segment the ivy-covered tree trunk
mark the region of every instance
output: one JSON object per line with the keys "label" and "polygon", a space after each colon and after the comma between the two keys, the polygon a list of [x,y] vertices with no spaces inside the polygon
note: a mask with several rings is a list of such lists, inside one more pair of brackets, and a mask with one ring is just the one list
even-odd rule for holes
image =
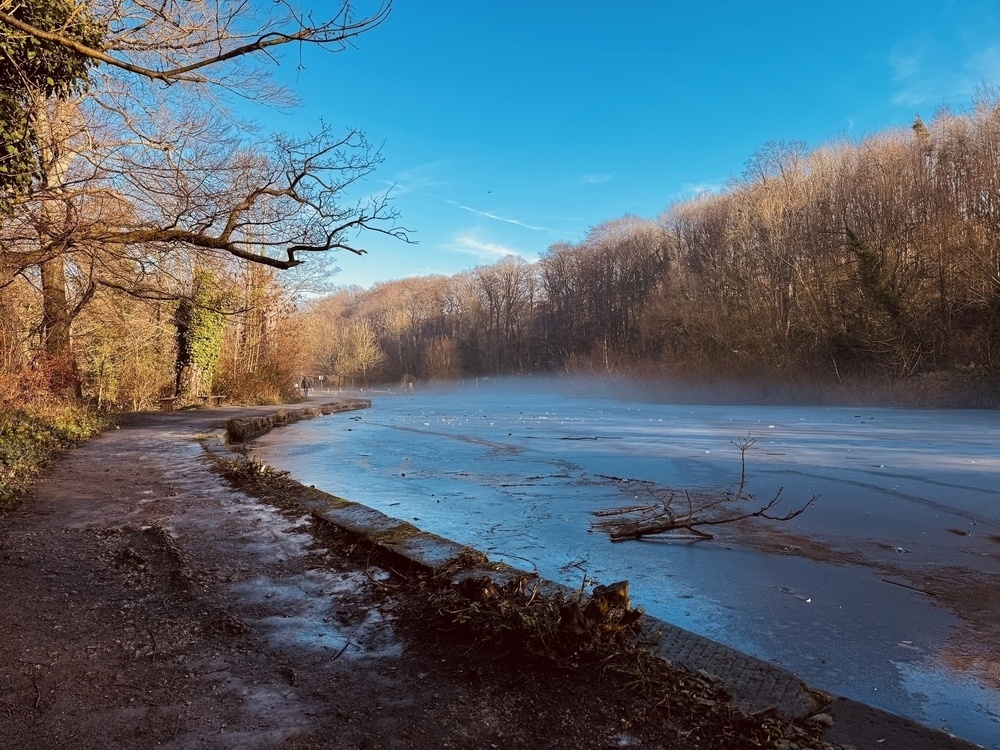
{"label": "ivy-covered tree trunk", "polygon": [[177,342],[177,358],[175,368],[175,396],[183,403],[191,403],[201,395],[211,395],[216,366],[221,352],[225,317],[221,310],[224,300],[215,277],[209,270],[197,268],[194,275],[192,296],[179,302],[174,319]]}
{"label": "ivy-covered tree trunk", "polygon": [[[63,45],[34,37],[6,24],[0,24],[0,131],[0,214],[10,211],[16,196],[29,193],[45,176],[52,144],[46,142],[50,136],[46,131],[43,110],[45,103],[54,100],[66,100],[88,87],[88,70],[94,65],[94,60]],[[94,20],[85,4],[68,0],[32,0],[31,2],[3,3],[3,10],[13,18],[49,32],[61,33],[74,42],[93,47],[100,47],[106,28]]]}
{"label": "ivy-covered tree trunk", "polygon": [[189,332],[191,324],[193,305],[191,300],[184,298],[179,303],[174,317],[177,345],[177,355],[175,365],[175,373],[174,396],[184,399],[184,394],[190,394],[192,390],[192,356],[189,343]]}

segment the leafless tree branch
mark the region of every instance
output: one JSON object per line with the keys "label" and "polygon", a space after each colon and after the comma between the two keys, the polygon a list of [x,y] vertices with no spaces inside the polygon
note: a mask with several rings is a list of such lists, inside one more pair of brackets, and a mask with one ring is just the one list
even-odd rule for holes
{"label": "leafless tree branch", "polygon": [[738,491],[735,495],[702,497],[697,500],[686,490],[681,501],[677,493],[648,488],[653,502],[621,508],[595,511],[592,515],[599,519],[591,523],[591,529],[607,533],[613,542],[656,536],[684,534],[702,540],[713,539],[712,534],[702,528],[736,523],[754,518],[783,522],[789,521],[799,516],[819,498],[815,495],[802,505],[784,514],[773,511],[783,500],[783,488],[779,488],[771,499],[754,510],[744,510],[733,503],[754,502],[754,496],[744,492],[748,483],[745,459],[746,451],[753,447],[755,441],[748,432],[746,438],[731,441],[741,452],[741,478]]}
{"label": "leafless tree branch", "polygon": [[[273,48],[296,42],[320,45],[348,45],[353,39],[383,23],[391,11],[391,0],[382,3],[369,15],[354,21],[351,3],[344,1],[336,15],[317,24],[308,24],[311,18],[284,0],[278,0],[273,4],[286,9],[288,15],[274,23],[278,26],[242,43],[240,34],[234,29],[240,19],[237,13],[224,18],[214,29],[210,24],[197,29],[183,22],[187,14],[202,21],[211,15],[200,15],[190,9],[182,9],[177,2],[114,2],[109,4],[109,22],[118,28],[117,38],[110,39],[108,51],[88,46],[58,31],[47,31],[17,18],[6,10],[0,10],[0,22],[23,33],[66,48],[80,55],[125,71],[170,85],[176,82],[206,83],[211,79],[195,73],[231,61],[264,53]],[[214,54],[206,54],[191,62],[171,67],[156,68],[137,64],[114,54],[114,50],[156,50],[161,53],[173,47],[184,54],[213,47],[217,50]],[[158,33],[150,33],[163,27],[175,29],[184,34],[176,45],[172,45]],[[155,45],[138,39],[156,39]],[[189,7],[201,3],[187,3]]]}

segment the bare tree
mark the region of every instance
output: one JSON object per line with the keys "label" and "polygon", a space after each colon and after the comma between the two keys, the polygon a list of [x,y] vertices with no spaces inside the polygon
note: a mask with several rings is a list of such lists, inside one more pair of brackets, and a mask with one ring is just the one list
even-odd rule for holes
{"label": "bare tree", "polygon": [[534,307],[537,287],[534,269],[519,256],[506,256],[495,264],[477,269],[474,275],[473,290],[478,297],[484,314],[483,344],[489,370],[493,372],[522,371],[526,368],[527,336]]}
{"label": "bare tree", "polygon": [[[593,515],[601,519],[590,524],[592,529],[607,532],[611,540],[615,542],[651,537],[683,534],[706,540],[714,538],[705,528],[722,525],[727,525],[755,518],[777,521],[788,521],[797,517],[818,499],[815,495],[804,504],[784,514],[778,515],[772,511],[782,500],[783,489],[779,489],[769,501],[752,510],[735,507],[724,497],[708,498],[692,496],[690,492],[684,491],[682,500],[674,491],[657,497],[650,503],[594,512]],[[744,499],[752,501],[752,496]]]}
{"label": "bare tree", "polygon": [[335,377],[340,385],[359,381],[362,386],[367,384],[369,379],[377,370],[385,360],[385,355],[379,345],[377,336],[371,325],[367,321],[359,320],[350,323],[343,327],[331,329],[325,332],[317,363],[324,372]]}
{"label": "bare tree", "polygon": [[539,263],[540,285],[544,291],[539,323],[544,336],[556,340],[546,343],[565,357],[583,355],[598,359],[606,369],[620,356],[638,356],[643,348],[640,338],[642,316],[647,303],[665,271],[665,261],[662,251],[664,232],[655,224],[630,215],[594,227],[579,245],[557,244],[550,248]]}

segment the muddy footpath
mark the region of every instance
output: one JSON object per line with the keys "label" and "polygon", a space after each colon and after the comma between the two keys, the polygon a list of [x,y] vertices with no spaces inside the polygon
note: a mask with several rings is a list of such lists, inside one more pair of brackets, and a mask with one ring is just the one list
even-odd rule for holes
{"label": "muddy footpath", "polygon": [[[62,456],[16,511],[0,519],[0,748],[52,750],[82,748],[674,748],[825,747],[802,731],[770,716],[749,717],[732,708],[687,712],[634,675],[575,658],[542,659],[435,629],[421,614],[427,606],[412,576],[351,533],[321,522],[292,496],[245,491],[225,478],[202,443],[230,418],[268,415],[275,407],[210,409],[128,415],[118,427]],[[689,703],[718,704],[723,692],[696,695]],[[884,737],[871,747],[894,747]],[[817,710],[818,728],[829,718]]]}

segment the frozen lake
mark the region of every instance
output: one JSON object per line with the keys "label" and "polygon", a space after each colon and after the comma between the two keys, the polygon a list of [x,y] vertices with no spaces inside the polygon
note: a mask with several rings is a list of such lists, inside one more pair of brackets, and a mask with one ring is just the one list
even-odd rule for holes
{"label": "frozen lake", "polygon": [[[562,583],[630,581],[633,601],[653,615],[791,669],[815,686],[894,711],[994,748],[1000,748],[1000,419],[998,412],[767,406],[703,406],[656,404],[610,397],[578,397],[516,385],[513,389],[492,385],[452,392],[373,396],[370,410],[299,423],[260,438],[257,452],[266,462],[328,492],[364,504]],[[749,435],[757,442],[747,453],[748,491],[764,502],[783,486],[786,511],[818,494],[816,504],[787,524],[761,521],[716,529],[712,542],[636,541],[617,543],[589,530],[593,511],[644,502],[650,489],[735,491],[740,479],[740,450],[731,443]]]}

